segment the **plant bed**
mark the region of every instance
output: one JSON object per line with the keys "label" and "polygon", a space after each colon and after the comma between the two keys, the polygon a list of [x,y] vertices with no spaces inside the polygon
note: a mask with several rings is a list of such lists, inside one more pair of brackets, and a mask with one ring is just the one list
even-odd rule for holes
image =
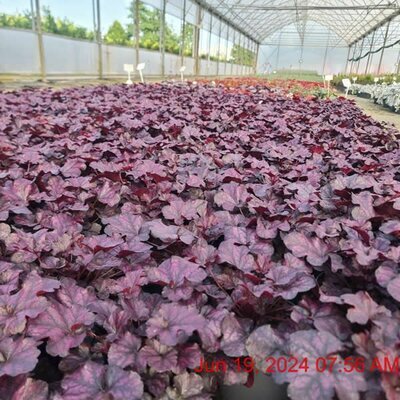
{"label": "plant bed", "polygon": [[386,84],[378,85],[365,85],[353,84],[349,91],[354,94],[360,97],[369,96],[368,98],[372,99],[374,103],[379,104],[390,109],[395,112],[400,112],[400,84],[384,85]]}
{"label": "plant bed", "polygon": [[367,99],[371,99],[371,94],[369,93],[365,93],[359,92],[361,93],[357,93],[357,96],[361,98]]}
{"label": "plant bed", "polygon": [[[255,376],[268,370],[276,382],[287,384],[291,399],[380,399],[397,397],[398,373],[386,370],[399,355],[400,315],[399,309],[400,155],[395,131],[364,115],[352,101],[341,98],[328,100],[277,93],[264,86],[249,86],[244,93],[218,86],[156,84],[125,86],[121,85],[63,89],[59,91],[30,89],[0,94],[0,398],[21,400],[152,399],[213,399],[220,385],[251,385]],[[283,360],[278,371],[270,366],[278,359]],[[198,368],[206,362],[211,368],[207,371]],[[376,367],[377,359],[386,367]]]}

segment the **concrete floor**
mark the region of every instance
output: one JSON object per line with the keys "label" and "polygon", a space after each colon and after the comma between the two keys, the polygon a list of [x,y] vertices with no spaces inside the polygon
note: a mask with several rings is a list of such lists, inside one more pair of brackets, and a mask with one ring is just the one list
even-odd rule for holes
{"label": "concrete floor", "polygon": [[376,104],[371,100],[349,95],[349,98],[353,99],[360,108],[369,116],[370,116],[376,120],[381,122],[385,122],[389,124],[393,124],[400,132],[400,113],[395,113],[384,107],[380,105]]}
{"label": "concrete floor", "polygon": [[275,383],[271,377],[260,373],[261,374],[255,376],[254,385],[250,388],[240,385],[226,386],[222,387],[216,400],[245,400],[243,399],[252,400],[288,400],[286,385],[279,385]]}

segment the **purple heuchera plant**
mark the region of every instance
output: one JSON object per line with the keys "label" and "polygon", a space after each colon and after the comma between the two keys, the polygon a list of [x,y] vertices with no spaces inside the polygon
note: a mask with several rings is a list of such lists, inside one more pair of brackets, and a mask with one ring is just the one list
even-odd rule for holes
{"label": "purple heuchera plant", "polygon": [[[126,86],[119,85],[55,90],[28,89],[0,94],[0,398],[13,400],[104,399],[212,399],[220,384],[251,384],[252,374],[235,370],[234,358],[253,357],[258,367],[264,369],[267,356],[307,357],[310,370],[303,373],[272,373],[277,383],[287,383],[291,399],[397,399],[400,381],[396,373],[341,372],[336,368],[320,374],[312,361],[321,357],[364,357],[366,364],[384,355],[399,357],[400,302],[400,149],[387,145],[398,132],[363,115],[353,102],[342,98],[331,100],[299,97],[261,87],[246,87],[246,92],[204,85],[155,84]],[[194,371],[202,359],[225,361],[229,370],[212,375]]]}

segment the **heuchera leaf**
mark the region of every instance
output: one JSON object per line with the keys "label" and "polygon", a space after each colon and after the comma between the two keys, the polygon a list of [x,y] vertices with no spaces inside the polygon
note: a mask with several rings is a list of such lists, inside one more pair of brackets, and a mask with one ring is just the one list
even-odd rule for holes
{"label": "heuchera leaf", "polygon": [[305,257],[310,264],[314,266],[320,266],[327,261],[328,257],[328,248],[323,242],[323,241],[316,237],[312,238],[309,238],[303,234],[298,232],[292,232],[283,238],[286,247],[297,257]]}
{"label": "heuchera leaf", "polygon": [[124,368],[130,365],[135,365],[137,358],[139,349],[141,345],[141,340],[134,335],[129,332],[125,332],[127,333],[119,340],[113,343],[110,347],[108,354],[108,360],[111,365],[115,365],[119,367]]}
{"label": "heuchera leaf", "polygon": [[234,357],[238,357],[247,355],[247,352],[245,348],[245,341],[247,337],[250,326],[249,321],[240,321],[232,315],[227,315],[224,319],[221,326],[222,334],[221,344],[221,348],[227,356]]}
{"label": "heuchera leaf", "polygon": [[108,367],[89,361],[85,365],[75,372],[64,379],[62,384],[63,392],[63,398],[66,400],[81,400],[94,399],[98,400],[103,399],[106,394],[116,400],[124,400],[128,399],[137,400],[142,399],[143,391],[143,384],[138,373],[131,371],[126,371],[116,366],[110,366]]}
{"label": "heuchera leaf", "polygon": [[391,316],[391,312],[387,308],[383,306],[379,306],[370,296],[367,292],[360,291],[355,294],[346,294],[341,296],[345,303],[353,307],[347,311],[347,319],[352,322],[364,325],[370,320],[373,320],[381,315]]}
{"label": "heuchera leaf", "polygon": [[255,265],[254,258],[249,253],[249,248],[246,246],[237,246],[233,240],[230,240],[222,242],[218,249],[218,255],[221,261],[222,262],[226,262],[245,272],[249,272],[255,269]]}
{"label": "heuchera leaf", "polygon": [[173,256],[165,261],[157,268],[151,269],[149,273],[152,281],[161,282],[171,287],[176,287],[182,285],[186,281],[190,282],[194,284],[202,282],[207,276],[206,272],[197,264],[176,256]]}
{"label": "heuchera leaf", "polygon": [[[307,359],[309,370],[300,369],[295,374],[287,371],[281,373],[277,372],[273,374],[274,378],[277,382],[289,382],[288,395],[294,400],[300,400],[306,397],[310,399],[334,399],[335,392],[340,400],[346,400],[350,398],[359,398],[359,393],[366,390],[367,386],[362,372],[353,371],[348,373],[343,373],[341,368],[344,364],[340,356],[336,354],[343,348],[342,343],[335,337],[327,332],[318,332],[314,330],[309,330],[305,331],[299,331],[291,334],[289,340],[287,354],[298,359]],[[319,372],[316,368],[318,358],[328,358],[328,356],[336,356],[338,360],[334,364],[331,371],[327,369],[323,372]]]}
{"label": "heuchera leaf", "polygon": [[316,284],[314,278],[302,271],[297,270],[289,267],[283,266],[273,266],[266,276],[272,281],[273,291],[277,294],[281,296],[285,299],[290,300],[297,296],[298,292],[306,292],[313,288]]}
{"label": "heuchera leaf", "polygon": [[48,353],[54,356],[66,356],[71,348],[76,347],[83,342],[86,335],[86,329],[91,326],[94,321],[94,315],[83,307],[75,304],[70,307],[65,306],[57,302],[53,302],[47,308],[45,313],[40,314],[29,326],[28,331],[31,336],[38,339],[44,338],[48,338],[46,349]]}
{"label": "heuchera leaf", "polygon": [[14,294],[10,294],[0,295],[0,324],[4,333],[9,334],[14,334],[22,332],[24,330],[26,322],[26,317],[35,318],[48,307],[48,301],[42,296],[40,294],[53,291],[61,285],[58,281],[51,279],[42,279],[35,273],[31,273],[28,277],[21,289],[21,290]]}
{"label": "heuchera leaf", "polygon": [[172,347],[168,346],[162,344],[156,340],[153,340],[143,347],[140,351],[139,356],[142,363],[148,365],[152,368],[159,372],[165,372],[173,370],[177,367],[178,358],[178,354],[176,349]]}
{"label": "heuchera leaf", "polygon": [[183,224],[183,220],[191,220],[196,218],[199,212],[206,206],[206,202],[202,200],[196,200],[184,202],[180,198],[171,202],[170,205],[163,207],[162,211],[163,215],[166,219],[173,220],[177,224]]}
{"label": "heuchera leaf", "polygon": [[49,392],[47,383],[40,380],[36,380],[29,378],[25,375],[21,374],[14,378],[3,376],[0,380],[0,398],[4,399],[17,400],[29,400],[33,399],[38,400],[47,400]]}
{"label": "heuchera leaf", "polygon": [[284,348],[284,342],[278,333],[275,332],[273,328],[269,325],[264,325],[252,331],[246,341],[246,349],[248,353],[252,358],[257,365],[259,365],[261,370],[265,371],[267,367],[266,362],[267,357],[273,357],[278,358],[283,350]]}
{"label": "heuchera leaf", "polygon": [[102,187],[100,189],[98,193],[98,200],[102,203],[106,204],[111,207],[112,207],[118,204],[121,198],[120,199],[119,191],[117,185],[111,185],[109,181],[106,181]]}
{"label": "heuchera leaf", "polygon": [[189,307],[181,306],[174,304],[162,304],[158,311],[148,320],[146,332],[149,338],[157,336],[162,344],[173,346],[186,340],[188,336],[192,334],[196,330],[201,331],[204,327],[207,321],[194,309]]}
{"label": "heuchera leaf", "polygon": [[32,371],[37,363],[40,352],[37,347],[39,343],[29,338],[22,339],[21,338],[14,341],[10,338],[0,339],[0,376],[4,375],[15,376]]}
{"label": "heuchera leaf", "polygon": [[126,236],[128,238],[135,238],[139,236],[140,239],[147,239],[149,235],[143,234],[139,234],[140,231],[144,222],[143,218],[139,215],[124,213],[124,214],[113,216],[114,217],[103,218],[103,223],[108,225],[105,229],[105,233],[110,236],[114,234],[118,234],[122,236]]}
{"label": "heuchera leaf", "polygon": [[215,195],[214,200],[217,205],[228,211],[233,211],[235,208],[245,204],[245,202],[249,196],[244,185],[238,185],[234,183],[230,183],[221,186],[221,190]]}

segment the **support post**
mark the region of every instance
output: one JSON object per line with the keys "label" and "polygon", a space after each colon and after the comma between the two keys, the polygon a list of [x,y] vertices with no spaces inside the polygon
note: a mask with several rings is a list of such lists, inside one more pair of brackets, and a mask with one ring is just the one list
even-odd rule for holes
{"label": "support post", "polygon": [[252,46],[252,42],[248,37],[247,40],[247,44],[246,61],[246,71],[248,71],[247,75],[250,75],[251,73],[251,72],[247,70],[252,67],[252,55],[253,51]]}
{"label": "support post", "polygon": [[256,49],[254,61],[254,74],[257,75],[258,58],[259,52],[259,45],[260,47],[259,43],[256,43]]}
{"label": "support post", "polygon": [[357,66],[356,72],[357,76],[359,73],[359,69],[361,60],[360,56],[361,58],[363,50],[364,45],[365,37],[363,37],[360,50],[358,63]]}
{"label": "support post", "polygon": [[245,43],[246,45],[244,53],[244,69],[245,75],[249,75],[247,74],[248,62],[249,51],[250,43],[249,45],[249,40],[245,35]]}
{"label": "support post", "polygon": [[247,65],[248,59],[247,61],[248,55],[248,48],[249,46],[248,39],[245,35],[244,37],[244,41],[243,58],[243,74],[246,75],[247,75]]}
{"label": "support post", "polygon": [[346,61],[345,71],[344,69],[345,74],[347,74],[348,65],[349,61],[349,59],[351,48],[353,46],[350,46],[352,45],[348,46],[348,51]]}
{"label": "support post", "polygon": [[238,46],[238,66],[237,71],[238,69],[238,75],[242,75],[242,45],[241,41],[242,37],[242,35],[239,31]]}
{"label": "support post", "polygon": [[[237,30],[233,29],[233,44],[232,51],[234,47],[235,45],[236,35],[236,31]],[[233,63],[232,54],[231,56],[231,70],[230,75],[233,75]]]}
{"label": "support post", "polygon": [[355,54],[357,46],[357,42],[355,42],[354,45],[352,59],[350,66],[350,75],[351,75],[353,71],[354,61]]}
{"label": "support post", "polygon": [[389,20],[387,24],[387,28],[385,34],[384,41],[381,54],[379,63],[378,68],[378,76],[381,72],[381,70],[384,53],[387,40],[391,20]]}
{"label": "support post", "polygon": [[397,60],[397,68],[396,75],[399,75],[400,73],[400,51],[399,49],[399,54]]}
{"label": "support post", "polygon": [[134,20],[135,32],[135,47],[136,65],[140,63],[140,51],[139,53],[140,45],[140,14],[140,0],[135,0],[135,16]]}
{"label": "support post", "polygon": [[210,18],[209,33],[208,47],[207,56],[207,75],[211,75],[209,74],[210,70],[211,52],[211,46],[212,28],[212,24],[213,14],[210,14]]}
{"label": "support post", "polygon": [[41,78],[44,82],[46,79],[46,74],[45,55],[43,41],[43,37],[41,23],[41,21],[40,0],[35,0],[36,16],[36,27],[38,42],[39,59],[40,67],[40,72]]}
{"label": "support post", "polygon": [[201,6],[197,4],[196,17],[196,21],[194,39],[194,48],[195,70],[195,75],[198,76],[200,75],[200,64],[199,55],[200,39],[201,19],[201,15],[202,11]]}
{"label": "support post", "polygon": [[31,15],[32,21],[32,25],[31,27],[32,31],[36,32],[36,15],[33,0],[30,0]]}
{"label": "support post", "polygon": [[365,70],[365,74],[369,73],[368,72],[369,67],[371,59],[371,54],[374,43],[375,36],[376,30],[374,30],[373,33],[369,50],[369,52],[368,56]]}
{"label": "support post", "polygon": [[276,68],[274,69],[278,70],[279,63],[280,49],[281,42],[282,30],[279,35],[278,46],[277,51]]}
{"label": "support post", "polygon": [[245,69],[245,47],[246,38],[242,33],[241,35],[241,43],[240,47],[241,61],[241,75],[244,75]]}
{"label": "support post", "polygon": [[327,45],[325,51],[323,65],[323,75],[325,75],[325,71],[327,58],[329,43],[330,37],[330,31],[329,29],[328,34]]}
{"label": "support post", "polygon": [[302,39],[301,48],[299,63],[299,68],[301,75],[302,73],[302,65],[304,60],[303,60],[304,44],[304,39]]}
{"label": "support post", "polygon": [[101,23],[101,15],[100,4],[100,0],[96,0],[96,18],[97,22],[96,33],[96,39],[98,47],[98,71],[99,79],[103,79],[103,65],[102,48],[102,44]]}
{"label": "support post", "polygon": [[166,0],[162,0],[162,5],[160,27],[160,46],[161,66],[161,74],[162,78],[165,78],[165,24],[166,4]]}
{"label": "support post", "polygon": [[184,64],[184,60],[185,54],[184,56],[185,47],[185,43],[186,23],[186,0],[183,0],[183,16],[182,21],[181,40],[181,66],[185,65]]}
{"label": "support post", "polygon": [[226,43],[225,54],[225,62],[224,71],[224,75],[227,75],[228,62],[229,52],[229,31],[230,27],[231,26],[227,25]]}
{"label": "support post", "polygon": [[221,37],[222,29],[222,22],[220,18],[219,20],[219,25],[218,42],[217,60],[217,76],[219,75],[219,71],[220,59],[221,58],[220,55]]}

